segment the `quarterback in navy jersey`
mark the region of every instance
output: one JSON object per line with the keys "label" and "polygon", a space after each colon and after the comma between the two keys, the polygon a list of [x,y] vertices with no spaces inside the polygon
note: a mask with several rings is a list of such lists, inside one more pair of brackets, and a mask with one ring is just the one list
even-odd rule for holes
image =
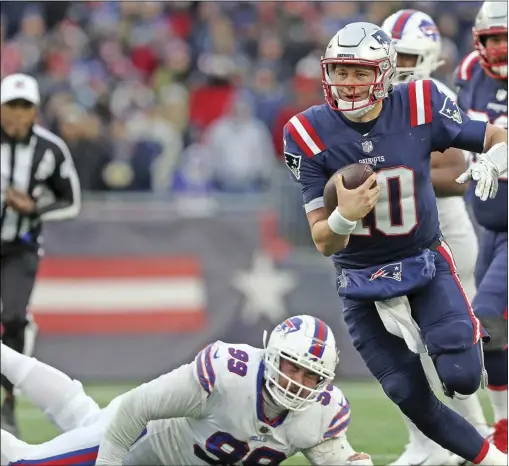
{"label": "quarterback in navy jersey", "polygon": [[[321,61],[326,104],[313,107],[291,118],[284,129],[285,161],[301,185],[305,208],[315,245],[322,254],[332,257],[337,270],[337,283],[345,320],[354,345],[387,394],[424,434],[448,450],[476,464],[507,464],[507,456],[491,445],[463,418],[442,404],[431,391],[418,354],[425,351],[431,356],[444,390],[449,396],[470,395],[483,383],[485,375],[481,355],[484,330],[474,315],[460,282],[448,247],[441,239],[435,198],[430,178],[430,153],[453,147],[483,154],[457,181],[477,180],[475,194],[484,200],[496,195],[498,177],[507,171],[507,131],[487,123],[472,120],[429,79],[392,87],[396,66],[396,53],[391,38],[378,26],[368,23],[352,23],[340,30],[331,40]],[[338,169],[355,162],[372,164],[375,173],[358,188],[351,190],[344,189],[341,175],[336,175],[335,182],[339,205],[328,217],[324,209],[323,192],[327,181]]]}
{"label": "quarterback in navy jersey", "polygon": [[[507,174],[499,177],[499,190],[496,198],[483,202],[474,196],[469,196],[476,221],[483,227],[480,237],[480,250],[475,272],[477,288],[477,293],[472,305],[476,315],[491,336],[491,342],[484,347],[485,364],[488,375],[488,390],[495,417],[494,443],[501,450],[507,452],[508,418],[507,392],[508,378],[507,333],[508,271],[508,197]],[[456,73],[456,82],[458,90],[458,105],[473,119],[489,122],[494,125],[507,129],[508,91],[507,84],[508,68],[507,19],[507,2],[485,2],[477,15],[473,30],[476,50],[468,55],[460,64]]]}
{"label": "quarterback in navy jersey", "polygon": [[[455,259],[456,270],[468,299],[473,300],[476,290],[474,273],[478,252],[478,240],[463,196],[469,186],[458,184],[455,180],[465,169],[469,160],[469,152],[454,148],[449,148],[443,153],[434,151],[431,155],[431,179],[434,189],[441,232]],[[397,54],[396,83],[409,82],[421,79],[431,79],[436,85],[438,90],[454,101],[457,101],[457,96],[446,84],[433,77],[433,73],[443,64],[440,32],[434,21],[429,15],[417,10],[402,9],[389,16],[380,27],[392,38]],[[407,417],[403,417],[409,436],[409,440],[400,456],[390,465],[409,466],[418,464],[424,466],[443,464],[459,464],[464,461],[446,450],[426,437]],[[477,393],[465,399],[455,398],[445,400],[446,404],[469,421],[486,438],[493,430],[488,425]],[[421,354],[422,367],[433,368],[432,362],[427,354]],[[440,391],[435,374],[429,373],[430,377]]]}

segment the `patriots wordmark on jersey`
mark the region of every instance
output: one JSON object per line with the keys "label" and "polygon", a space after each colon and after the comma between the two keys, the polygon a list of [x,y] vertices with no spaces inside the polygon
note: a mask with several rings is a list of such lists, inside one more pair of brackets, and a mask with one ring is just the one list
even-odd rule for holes
{"label": "patriots wordmark on jersey", "polygon": [[[377,182],[381,187],[380,197],[373,211],[356,224],[347,246],[332,257],[336,265],[345,268],[360,268],[397,261],[414,255],[433,244],[441,236],[436,206],[436,201],[430,178],[430,154],[434,151],[442,152],[451,147],[482,153],[487,122],[472,121],[451,98],[439,91],[435,83],[427,79],[398,85],[383,102],[383,108],[375,124],[367,134],[362,134],[339,112],[334,111],[326,104],[312,107],[290,119],[284,130],[286,161],[288,167],[301,184],[306,213],[323,206],[323,190],[330,176],[339,169],[351,163],[370,163],[377,174]],[[367,157],[366,148],[370,149]]]}
{"label": "patriots wordmark on jersey", "polygon": [[[490,123],[507,129],[508,119],[508,99],[507,80],[495,79],[487,74],[481,66],[479,53],[475,51],[465,57],[456,70],[456,83],[458,95],[458,103],[462,110],[468,114],[472,119]],[[508,191],[507,174],[499,178],[499,190],[497,196],[484,202],[472,195],[471,197],[474,214],[479,224],[492,231],[507,231]],[[473,156],[474,160],[476,156],[474,152]]]}

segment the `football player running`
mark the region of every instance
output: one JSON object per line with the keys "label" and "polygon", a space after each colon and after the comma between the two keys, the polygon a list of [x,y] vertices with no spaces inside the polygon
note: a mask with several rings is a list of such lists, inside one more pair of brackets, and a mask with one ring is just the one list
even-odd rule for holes
{"label": "football player running", "polygon": [[[466,208],[463,196],[467,186],[456,183],[456,178],[466,169],[469,154],[454,148],[449,148],[444,153],[436,152],[431,153],[431,179],[435,191],[440,227],[456,261],[457,271],[468,299],[472,300],[475,293],[474,271],[478,249],[477,238]],[[396,74],[395,78],[396,84],[431,78],[441,92],[453,100],[457,100],[456,94],[440,81],[431,77],[432,73],[442,65],[441,56],[441,39],[439,31],[431,17],[422,12],[414,10],[400,10],[387,18],[382,25],[382,29],[392,38],[397,54]],[[392,465],[404,465],[421,464],[422,466],[453,463],[454,459],[451,454],[421,433],[411,421],[404,417],[409,434],[409,442],[403,454]],[[453,409],[472,423],[485,438],[490,433],[477,395],[475,394],[466,399],[454,398],[449,403]],[[421,358],[430,358],[427,354]]]}
{"label": "football player running", "polygon": [[84,392],[81,384],[55,369],[1,345],[1,371],[65,433],[42,445],[29,445],[2,431],[2,464],[52,464],[56,461],[64,461],[68,464],[107,465],[178,465],[253,464],[276,465],[298,452],[302,452],[313,465],[373,465],[368,454],[354,452],[347,439],[346,433],[350,418],[350,407],[342,392],[331,384],[334,379],[338,356],[334,335],[323,321],[306,314],[287,319],[273,330],[267,343],[265,333],[263,350],[242,344],[229,344],[219,341],[209,345],[199,353],[194,361],[116,398],[103,411]]}
{"label": "football player running", "polygon": [[[477,222],[483,227],[480,237],[480,251],[475,273],[477,284],[477,292],[472,304],[475,313],[491,337],[491,342],[484,347],[485,364],[488,375],[488,393],[494,413],[495,425],[493,441],[500,450],[507,452],[508,443],[508,395],[507,391],[508,379],[507,327],[508,277],[508,200],[507,175],[499,178],[499,193],[496,198],[484,203],[474,196],[470,196],[473,212]],[[507,2],[484,2],[476,18],[473,29],[474,42],[476,50],[465,57],[457,69],[456,80],[458,91],[458,104],[471,118],[489,122],[494,125],[507,129],[508,90],[507,86],[508,68],[508,7]]]}
{"label": "football player running", "polygon": [[[507,131],[485,122],[473,121],[430,80],[419,80],[393,86],[396,69],[396,53],[392,39],[378,26],[368,23],[352,23],[340,30],[330,41],[321,62],[326,104],[312,107],[290,119],[284,130],[285,161],[300,184],[313,240],[319,252],[332,257],[337,273],[337,286],[346,323],[354,345],[388,396],[423,433],[444,448],[476,464],[507,465],[507,456],[492,445],[466,420],[440,402],[429,386],[418,354],[430,355],[444,391],[448,396],[471,395],[486,381],[482,355],[482,338],[488,336],[473,313],[459,278],[450,249],[441,235],[430,169],[430,154],[435,151],[444,152],[451,147],[482,153],[476,162],[457,178],[460,184],[472,179],[477,181],[475,195],[484,200],[496,197],[499,176],[507,172]],[[324,186],[339,168],[359,162],[372,164],[375,173],[356,189],[345,190],[340,174],[335,176],[338,204],[331,214],[324,209]]]}

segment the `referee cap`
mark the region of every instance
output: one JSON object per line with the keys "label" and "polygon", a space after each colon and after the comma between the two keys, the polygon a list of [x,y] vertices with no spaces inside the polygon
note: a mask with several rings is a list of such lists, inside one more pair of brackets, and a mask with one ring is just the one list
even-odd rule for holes
{"label": "referee cap", "polygon": [[23,99],[35,105],[39,105],[40,99],[39,87],[37,81],[31,76],[19,73],[20,74],[12,74],[7,76],[2,80],[0,90],[0,102],[1,104],[18,99]]}

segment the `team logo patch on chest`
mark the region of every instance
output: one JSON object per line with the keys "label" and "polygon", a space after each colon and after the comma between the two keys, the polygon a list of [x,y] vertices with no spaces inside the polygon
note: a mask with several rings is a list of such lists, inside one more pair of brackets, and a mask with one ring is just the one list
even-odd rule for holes
{"label": "team logo patch on chest", "polygon": [[301,156],[294,155],[287,152],[284,153],[285,161],[286,165],[293,174],[298,181],[300,179],[300,176]]}

